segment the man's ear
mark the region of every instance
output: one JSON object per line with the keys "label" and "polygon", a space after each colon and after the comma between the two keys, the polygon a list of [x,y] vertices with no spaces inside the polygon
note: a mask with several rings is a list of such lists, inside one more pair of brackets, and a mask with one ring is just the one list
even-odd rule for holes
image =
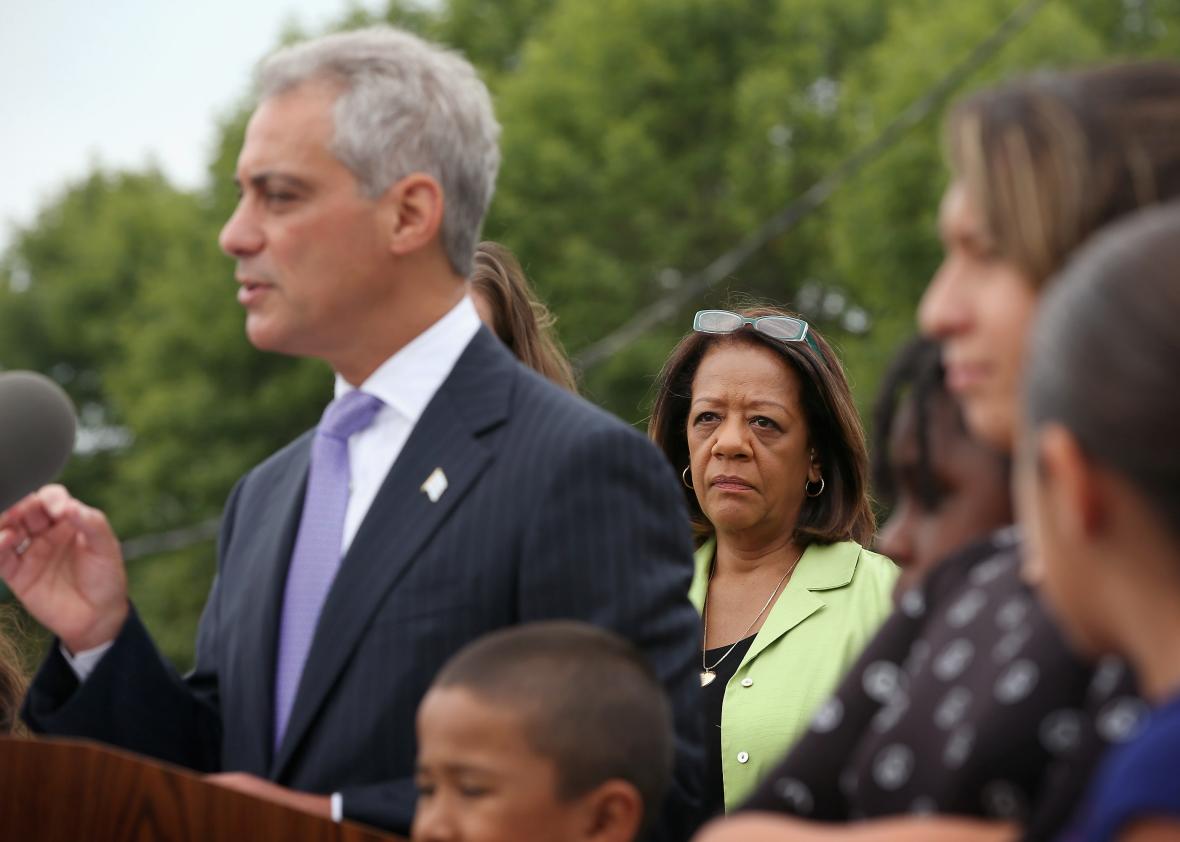
{"label": "man's ear", "polygon": [[1043,426],[1038,434],[1038,466],[1047,514],[1054,519],[1057,527],[1078,539],[1087,540],[1094,538],[1103,528],[1108,514],[1099,473],[1071,432],[1061,424],[1050,423]]}
{"label": "man's ear", "polygon": [[643,800],[635,785],[620,779],[610,779],[580,798],[582,817],[579,827],[580,834],[579,839],[595,842],[632,842],[638,835],[643,821],[644,811]]}
{"label": "man's ear", "polygon": [[432,177],[423,173],[412,173],[391,186],[379,200],[382,211],[381,223],[384,227],[391,253],[398,256],[404,256],[421,250],[438,237],[442,224],[444,208],[444,195],[441,185]]}

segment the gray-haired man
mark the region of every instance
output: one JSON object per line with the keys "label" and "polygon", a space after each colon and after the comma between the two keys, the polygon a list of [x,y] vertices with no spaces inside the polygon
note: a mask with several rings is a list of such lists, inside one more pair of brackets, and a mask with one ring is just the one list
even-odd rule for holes
{"label": "gray-haired man", "polygon": [[440,664],[467,642],[496,628],[536,619],[577,618],[616,630],[640,646],[673,697],[680,743],[677,778],[660,835],[685,837],[694,823],[698,769],[695,677],[698,620],[686,597],[691,571],[687,522],[674,476],[659,454],[630,428],[523,369],[481,325],[463,284],[498,170],[498,130],[486,90],[466,60],[403,32],[376,29],[331,36],[281,51],[262,65],[260,103],[249,124],[236,171],[242,199],[219,239],[233,259],[248,338],[259,349],[326,359],[336,372],[336,395],[319,426],[251,470],[232,490],[222,523],[217,578],[201,621],[195,672],[182,679],[165,666],[129,604],[118,545],[102,513],[81,504],[60,487],[48,487],[13,507],[0,521],[0,574],[33,614],[62,641],[34,681],[24,715],[37,731],[90,736],[221,776],[223,783],[326,815],[341,815],[404,832],[413,816],[414,710]]}

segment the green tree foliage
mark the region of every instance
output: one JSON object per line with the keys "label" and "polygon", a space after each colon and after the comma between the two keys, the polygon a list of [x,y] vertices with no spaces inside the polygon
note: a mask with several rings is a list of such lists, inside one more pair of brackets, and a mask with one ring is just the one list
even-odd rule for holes
{"label": "green tree foliage", "polygon": [[116,470],[111,450],[102,446],[104,437],[116,444],[124,424],[124,407],[111,399],[111,381],[126,363],[127,350],[139,328],[133,314],[145,286],[179,256],[200,247],[201,214],[194,199],[172,189],[158,173],[114,174],[98,171],[68,189],[43,212],[33,227],[19,236],[0,266],[0,343],[0,363],[6,368],[28,368],[48,372],[65,387],[80,410],[82,421],[96,440],[92,449],[83,437],[84,458],[74,460],[64,478],[73,485],[87,490],[94,502],[106,508],[119,505],[111,486]]}
{"label": "green tree foliage", "polygon": [[[379,17],[459,48],[480,67],[493,91],[503,128],[504,165],[486,234],[513,247],[560,319],[561,338],[573,352],[585,348],[666,295],[837,166],[938,81],[1017,7],[1017,0],[948,3],[929,0],[498,0],[392,1]],[[0,259],[0,366],[49,372],[65,386],[81,409],[87,443],[64,478],[78,496],[105,509],[124,538],[187,526],[216,516],[236,476],[314,423],[330,390],[330,374],[322,364],[259,353],[246,343],[229,260],[217,248],[217,233],[238,199],[232,176],[250,107],[244,79],[242,102],[227,104],[204,187],[192,193],[175,189],[158,172],[96,172],[63,190]],[[696,308],[743,298],[776,300],[802,310],[840,347],[863,407],[893,349],[912,331],[915,302],[940,259],[934,217],[946,179],[940,148],[941,107],[839,188],[826,205],[760,250],[723,282],[584,376],[589,396],[634,422],[643,420],[654,375]],[[1052,0],[956,94],[1017,72],[1115,57],[1175,55],[1180,47],[1180,0]],[[195,622],[215,566],[211,540],[131,561],[132,595],[166,653],[183,665],[189,663]],[[357,8],[340,20],[342,28],[370,24],[375,16]]]}
{"label": "green tree foliage", "polygon": [[[0,363],[6,368],[27,368],[50,373],[67,389],[79,409],[83,428],[79,452],[62,479],[84,500],[105,509],[119,534],[128,535],[161,522],[152,513],[168,495],[167,486],[142,486],[132,493],[128,477],[143,460],[155,458],[161,442],[167,447],[183,446],[183,439],[138,430],[133,421],[168,383],[167,376],[147,385],[141,394],[125,394],[117,384],[125,379],[142,340],[157,326],[144,321],[144,303],[160,293],[149,286],[171,288],[201,280],[199,265],[209,252],[208,225],[197,198],[174,189],[157,173],[108,173],[100,170],[66,189],[15,242],[0,265]],[[166,635],[167,616],[156,613],[173,588],[141,588],[140,568],[131,567],[132,591],[148,620]],[[171,653],[187,659],[191,641]],[[178,519],[200,515],[201,510],[175,512]],[[183,615],[191,631],[191,610]]]}

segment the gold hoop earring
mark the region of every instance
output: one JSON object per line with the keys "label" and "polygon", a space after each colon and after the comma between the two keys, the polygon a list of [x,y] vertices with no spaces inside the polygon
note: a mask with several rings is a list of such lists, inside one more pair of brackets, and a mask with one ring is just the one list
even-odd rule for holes
{"label": "gold hoop earring", "polygon": [[825,487],[825,483],[822,475],[819,481],[819,488],[813,493],[812,489],[813,483],[810,481],[805,481],[805,493],[808,498],[816,498],[823,494]]}
{"label": "gold hoop earring", "polygon": [[695,490],[694,486],[690,483],[689,474],[692,466],[686,466],[681,475],[683,485],[690,490]]}

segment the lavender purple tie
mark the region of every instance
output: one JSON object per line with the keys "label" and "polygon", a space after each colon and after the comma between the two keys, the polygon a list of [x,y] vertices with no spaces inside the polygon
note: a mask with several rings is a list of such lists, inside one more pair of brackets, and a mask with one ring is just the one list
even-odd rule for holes
{"label": "lavender purple tie", "polygon": [[354,389],[334,400],[325,410],[313,439],[306,495],[288,574],[283,601],[276,674],[274,745],[277,750],[283,738],[320,613],[340,564],[344,522],[349,496],[350,473],[348,451],[348,438],[369,426],[383,403],[373,396]]}

